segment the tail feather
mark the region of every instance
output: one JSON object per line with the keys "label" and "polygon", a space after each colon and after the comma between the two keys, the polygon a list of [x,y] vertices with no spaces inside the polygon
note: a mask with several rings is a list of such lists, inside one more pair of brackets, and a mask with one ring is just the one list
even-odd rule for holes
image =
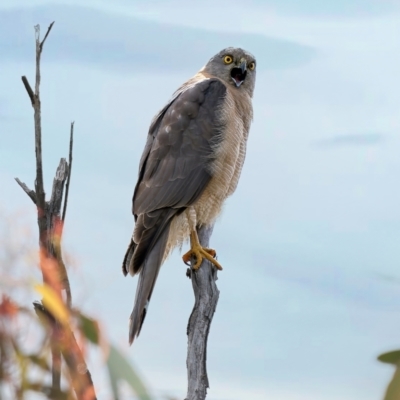
{"label": "tail feather", "polygon": [[169,230],[169,223],[168,226],[164,228],[153,247],[148,252],[141,268],[136,293],[134,307],[130,317],[129,336],[129,343],[132,344],[134,340],[139,334],[147,312],[148,307],[158,274],[160,269],[164,254],[168,238]]}
{"label": "tail feather", "polygon": [[130,261],[129,270],[130,274],[134,275],[140,271],[144,264],[144,262],[150,252],[164,230],[168,230],[172,217],[177,213],[177,209],[165,208],[142,214],[138,218],[135,228],[134,237],[141,235],[135,247],[135,251]]}
{"label": "tail feather", "polygon": [[127,275],[129,271],[129,267],[130,263],[133,258],[133,256],[136,246],[137,246],[135,242],[134,242],[132,238],[131,241],[126,251],[122,265],[122,269],[124,276],[128,276]]}
{"label": "tail feather", "polygon": [[122,265],[122,270],[125,276],[129,273],[129,274],[133,276],[139,273],[144,264],[145,259],[157,241],[159,237],[165,229],[169,229],[170,222],[174,215],[179,214],[181,210],[165,208],[139,215],[136,221],[134,232],[132,238],[125,255]]}
{"label": "tail feather", "polygon": [[137,217],[133,237],[124,258],[122,270],[125,275],[129,273],[132,275],[139,273],[139,277],[136,292],[134,307],[130,317],[129,340],[131,345],[135,337],[139,335],[144,320],[146,315],[149,303],[160,268],[163,260],[166,247],[172,218],[183,210],[170,208],[165,208],[141,214]]}

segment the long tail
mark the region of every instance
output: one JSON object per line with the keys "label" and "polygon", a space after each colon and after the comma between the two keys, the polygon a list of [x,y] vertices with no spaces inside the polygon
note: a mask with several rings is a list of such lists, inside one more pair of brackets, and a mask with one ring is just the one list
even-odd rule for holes
{"label": "long tail", "polygon": [[168,239],[170,225],[172,217],[176,214],[177,210],[169,209],[163,209],[147,214],[140,215],[136,223],[134,238],[131,242],[127,250],[122,267],[124,275],[130,274],[134,275],[140,272],[136,292],[134,307],[130,317],[129,338],[129,343],[132,344],[134,340],[139,334],[147,312],[149,303],[163,259]]}
{"label": "long tail", "polygon": [[129,332],[129,343],[132,344],[135,337],[139,336],[148,308],[151,297],[162,262],[168,238],[169,229],[165,229],[157,241],[155,245],[146,257],[139,276],[135,299],[134,307],[130,317]]}

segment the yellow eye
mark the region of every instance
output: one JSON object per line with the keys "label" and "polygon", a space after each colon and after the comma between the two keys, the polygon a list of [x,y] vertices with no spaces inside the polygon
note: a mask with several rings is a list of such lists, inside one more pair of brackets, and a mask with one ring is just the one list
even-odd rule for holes
{"label": "yellow eye", "polygon": [[233,57],[228,55],[224,57],[224,63],[227,64],[231,64],[233,61]]}
{"label": "yellow eye", "polygon": [[255,63],[253,62],[251,62],[248,67],[250,70],[254,70],[255,68]]}

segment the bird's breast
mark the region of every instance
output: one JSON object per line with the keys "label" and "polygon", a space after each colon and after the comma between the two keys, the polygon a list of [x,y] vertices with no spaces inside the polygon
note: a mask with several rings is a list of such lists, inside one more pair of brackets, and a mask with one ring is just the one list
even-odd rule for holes
{"label": "bird's breast", "polygon": [[224,202],[236,189],[245,158],[246,146],[252,115],[252,106],[250,97],[236,97],[228,89],[227,96],[220,111],[221,140],[217,140],[212,155],[213,160],[210,166],[211,180],[200,197],[190,208],[189,212],[184,212],[174,217],[171,223],[170,232],[164,256],[164,260],[175,246],[181,246],[184,240],[188,239],[191,229],[197,225],[207,225],[213,223],[221,212]]}
{"label": "bird's breast", "polygon": [[224,202],[236,189],[245,158],[247,141],[252,114],[251,98],[234,96],[231,91],[227,91],[227,96],[220,111],[221,125],[221,139],[215,148],[213,156],[214,160],[211,165],[211,169],[212,179],[200,198],[194,205],[197,217],[197,224],[208,224],[215,220],[221,211]]}

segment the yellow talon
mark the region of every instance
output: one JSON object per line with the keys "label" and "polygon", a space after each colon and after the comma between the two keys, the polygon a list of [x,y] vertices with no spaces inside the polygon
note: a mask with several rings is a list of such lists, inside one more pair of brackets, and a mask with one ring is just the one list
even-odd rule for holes
{"label": "yellow talon", "polygon": [[188,265],[193,255],[196,259],[196,264],[192,267],[195,271],[199,268],[204,258],[211,262],[218,270],[223,270],[222,266],[219,264],[215,258],[216,254],[216,250],[202,247],[199,241],[198,236],[195,230],[191,232],[190,237],[191,245],[191,249],[182,256],[183,261]]}

